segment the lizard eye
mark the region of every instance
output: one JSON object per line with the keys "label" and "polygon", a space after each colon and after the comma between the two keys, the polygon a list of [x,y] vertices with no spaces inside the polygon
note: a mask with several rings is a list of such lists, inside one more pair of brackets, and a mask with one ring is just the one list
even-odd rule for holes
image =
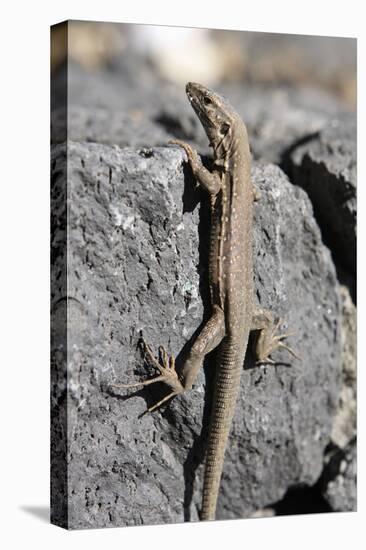
{"label": "lizard eye", "polygon": [[210,97],[208,96],[204,96],[204,99],[203,100],[205,105],[211,105],[213,103]]}
{"label": "lizard eye", "polygon": [[220,128],[220,133],[223,135],[225,135],[228,131],[230,127],[230,125],[226,123],[223,123]]}

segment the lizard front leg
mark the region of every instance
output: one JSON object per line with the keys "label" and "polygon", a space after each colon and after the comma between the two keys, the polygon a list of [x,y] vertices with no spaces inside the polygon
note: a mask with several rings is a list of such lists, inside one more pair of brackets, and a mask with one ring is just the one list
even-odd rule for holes
{"label": "lizard front leg", "polygon": [[172,140],[168,143],[178,145],[184,149],[186,153],[193,174],[196,179],[202,187],[212,195],[216,195],[220,191],[221,187],[221,182],[219,174],[215,171],[211,172],[203,166],[202,162],[196,150],[195,150],[188,144],[182,141],[178,140]]}
{"label": "lizard front leg", "polygon": [[265,362],[274,363],[276,362],[269,357],[277,348],[283,348],[296,358],[301,359],[294,351],[294,350],[282,341],[284,339],[291,335],[291,333],[281,334],[276,334],[282,321],[278,320],[275,324],[273,314],[268,310],[259,307],[255,309],[252,319],[252,323],[251,330],[259,330],[259,335],[256,344],[255,352],[258,362]]}
{"label": "lizard front leg", "polygon": [[175,360],[173,356],[169,357],[164,347],[159,347],[160,356],[159,360],[155,358],[150,347],[143,341],[147,358],[150,365],[156,368],[160,373],[157,377],[141,382],[129,384],[113,384],[112,387],[121,388],[129,388],[145,386],[158,382],[163,382],[169,386],[172,391],[157,403],[148,409],[149,412],[153,411],[169,399],[187,390],[191,389],[204,360],[205,355],[209,353],[219,345],[225,334],[224,312],[218,306],[214,306],[212,315],[203,327],[192,346],[187,358],[183,366],[180,376],[175,369]]}

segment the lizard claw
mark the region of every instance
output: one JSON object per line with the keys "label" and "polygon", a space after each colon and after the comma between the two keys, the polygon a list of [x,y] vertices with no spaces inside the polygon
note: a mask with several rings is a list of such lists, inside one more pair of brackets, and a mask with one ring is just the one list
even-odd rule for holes
{"label": "lizard claw", "polygon": [[153,378],[143,381],[130,384],[113,384],[110,386],[117,388],[128,388],[141,387],[156,383],[157,382],[165,382],[173,391],[162,399],[157,403],[148,409],[149,412],[153,411],[170,398],[182,392],[183,388],[175,368],[175,360],[174,356],[169,356],[163,345],[159,347],[159,359],[156,359],[149,345],[142,339],[145,355],[149,364],[158,370],[160,374]]}
{"label": "lizard claw", "polygon": [[168,144],[172,144],[177,145],[183,148],[186,153],[188,160],[192,162],[197,162],[198,158],[197,152],[187,143],[177,139],[173,139],[168,141]]}
{"label": "lizard claw", "polygon": [[262,363],[274,363],[274,361],[270,358],[271,354],[279,348],[285,349],[294,357],[299,360],[302,360],[300,356],[289,346],[282,341],[284,339],[292,335],[293,333],[276,334],[282,322],[280,318],[277,323],[271,329],[267,330],[261,330],[260,335],[257,342],[256,348],[257,362]]}
{"label": "lizard claw", "polygon": [[186,147],[190,147],[189,145],[181,140],[177,139],[173,139],[168,141],[168,144],[178,145],[183,147],[188,146]]}

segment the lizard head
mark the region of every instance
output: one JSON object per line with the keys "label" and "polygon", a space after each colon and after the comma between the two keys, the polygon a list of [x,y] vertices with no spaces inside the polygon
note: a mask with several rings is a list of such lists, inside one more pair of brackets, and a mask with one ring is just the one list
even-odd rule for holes
{"label": "lizard head", "polygon": [[210,145],[216,149],[222,144],[223,140],[227,141],[230,140],[231,135],[235,126],[238,116],[228,102],[221,96],[202,85],[197,83],[189,82],[186,86],[186,94],[193,108],[200,120],[210,141]]}

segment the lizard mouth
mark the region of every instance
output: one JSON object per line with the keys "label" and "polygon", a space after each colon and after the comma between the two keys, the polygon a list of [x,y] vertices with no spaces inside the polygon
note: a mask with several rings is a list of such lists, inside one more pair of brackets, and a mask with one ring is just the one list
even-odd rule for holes
{"label": "lizard mouth", "polygon": [[198,105],[199,103],[199,98],[203,95],[206,90],[202,85],[196,83],[190,82],[188,82],[186,86],[186,94],[189,100],[192,105]]}
{"label": "lizard mouth", "polygon": [[192,106],[194,105],[197,98],[196,97],[190,90],[187,90],[186,93],[187,97],[189,101],[192,105]]}
{"label": "lizard mouth", "polygon": [[205,105],[204,100],[205,97],[209,91],[208,89],[201,85],[193,82],[188,82],[186,86],[186,94],[189,101],[192,107],[196,113],[202,124],[208,136],[210,141],[212,140],[212,131],[215,130],[215,122],[212,117]]}

